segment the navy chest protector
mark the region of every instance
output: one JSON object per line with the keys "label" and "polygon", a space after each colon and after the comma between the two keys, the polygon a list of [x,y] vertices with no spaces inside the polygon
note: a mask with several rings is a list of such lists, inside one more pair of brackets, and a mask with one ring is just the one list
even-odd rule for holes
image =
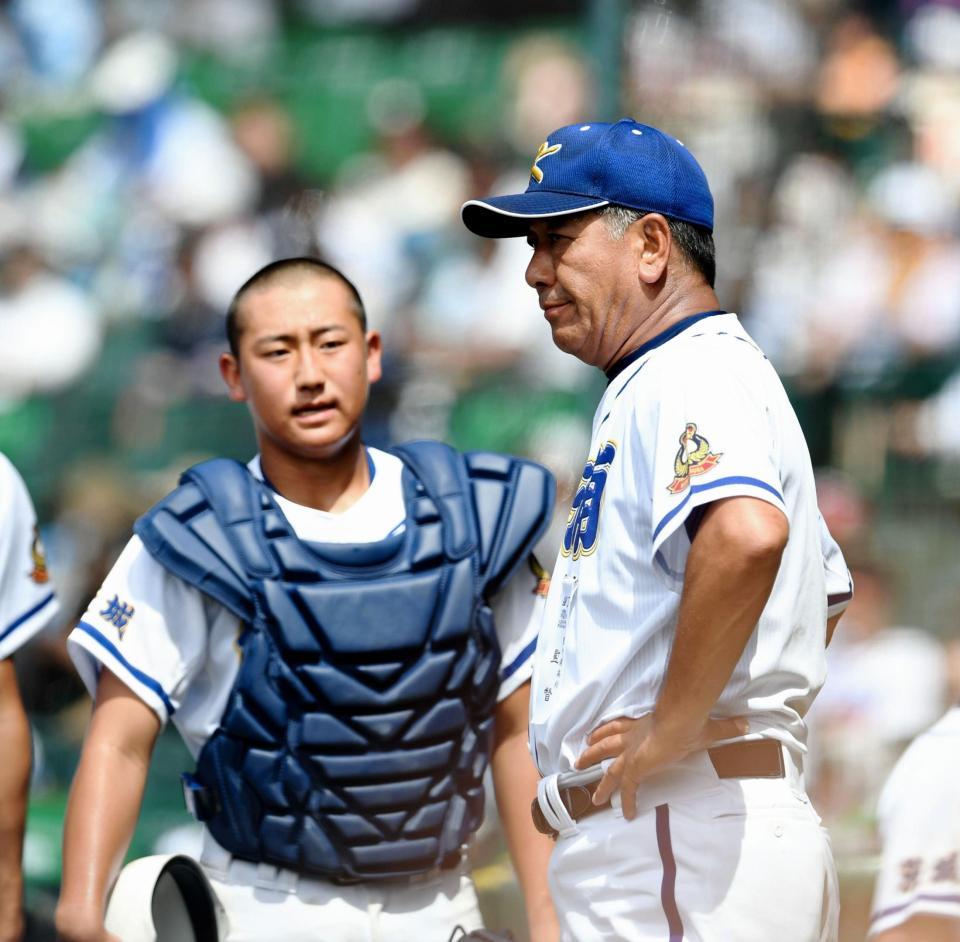
{"label": "navy chest protector", "polygon": [[298,539],[266,488],[239,463],[218,458],[186,471],[178,488],[139,520],[135,528],[150,553],[167,569],[229,608],[242,620],[241,664],[220,725],[202,750],[191,784],[195,813],[233,856],[347,881],[417,874],[450,862],[482,821],[484,773],[491,749],[493,713],[499,683],[500,651],[487,600],[525,559],[550,518],[554,485],[548,471],[533,463],[487,453],[463,455],[437,442],[422,442],[400,447],[407,517],[404,531],[374,544],[308,544]]}

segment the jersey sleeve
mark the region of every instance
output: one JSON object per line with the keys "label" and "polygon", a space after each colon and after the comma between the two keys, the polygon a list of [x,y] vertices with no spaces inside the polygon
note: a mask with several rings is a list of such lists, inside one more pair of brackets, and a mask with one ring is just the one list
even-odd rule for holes
{"label": "jersey sleeve", "polygon": [[654,428],[636,428],[643,452],[650,454],[652,490],[652,560],[656,570],[673,588],[680,588],[691,539],[699,516],[698,509],[716,500],[744,495],[764,500],[785,511],[776,453],[776,443],[772,420],[762,398],[762,385],[740,374],[737,361],[709,355],[711,348],[684,359],[676,355],[660,368],[669,374],[662,382],[669,388],[661,397],[652,421]]}
{"label": "jersey sleeve", "polygon": [[[960,791],[956,784],[960,774],[960,708],[955,710],[909,747],[895,767],[881,795],[878,811],[883,850],[873,901],[869,933],[871,937],[893,928],[920,914],[960,919]],[[952,720],[952,730],[944,725]]]}
{"label": "jersey sleeve", "polygon": [[51,584],[37,527],[35,512],[24,482],[8,460],[0,454],[0,584],[0,659],[9,657],[30,638],[47,626],[58,612],[58,604]]}
{"label": "jersey sleeve", "polygon": [[501,666],[498,702],[503,700],[531,678],[533,666],[533,658],[549,582],[549,575],[531,552],[526,562],[492,600],[492,608],[501,650]]}
{"label": "jersey sleeve", "polygon": [[146,550],[139,538],[134,536],[127,545],[79,622],[68,637],[68,651],[91,697],[95,694],[101,667],[107,667],[156,713],[163,726],[182,703],[191,680],[202,668],[206,650],[211,606],[216,604],[163,568]]}
{"label": "jersey sleeve", "polygon": [[821,547],[823,556],[827,596],[827,614],[829,619],[842,613],[852,600],[854,590],[852,577],[846,564],[840,548],[830,533],[821,515],[820,518]]}

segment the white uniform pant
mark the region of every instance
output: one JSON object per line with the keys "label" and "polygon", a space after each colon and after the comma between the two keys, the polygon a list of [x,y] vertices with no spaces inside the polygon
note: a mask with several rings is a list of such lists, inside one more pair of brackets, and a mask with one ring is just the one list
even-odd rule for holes
{"label": "white uniform pant", "polygon": [[469,931],[483,926],[472,881],[462,870],[444,871],[408,884],[384,882],[343,886],[268,865],[236,860],[206,835],[200,861],[225,911],[229,926],[227,942],[396,942],[403,940],[422,942],[448,942],[454,927],[459,924]]}
{"label": "white uniform pant", "polygon": [[832,942],[836,939],[838,912],[836,874],[827,835],[803,788],[802,775],[789,750],[785,750],[787,776],[783,779],[718,779],[706,753],[698,753],[643,783],[638,791],[638,815],[632,822],[624,819],[617,808],[600,812],[575,823],[575,830],[559,838],[550,861],[550,888],[563,929],[562,942],[790,942]]}

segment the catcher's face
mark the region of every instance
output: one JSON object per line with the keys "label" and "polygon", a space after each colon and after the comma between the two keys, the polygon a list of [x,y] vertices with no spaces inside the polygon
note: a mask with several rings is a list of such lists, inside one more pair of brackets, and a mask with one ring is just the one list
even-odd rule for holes
{"label": "catcher's face", "polygon": [[302,272],[295,277],[269,282],[264,287],[252,289],[242,302],[242,329],[236,358],[226,352],[221,357],[221,371],[233,400],[247,402],[254,421],[262,453],[275,449],[310,459],[335,457],[359,432],[370,383],[380,378],[380,337],[374,330],[364,334],[348,290],[337,278]]}
{"label": "catcher's face", "polygon": [[591,213],[534,222],[529,229],[527,240],[533,251],[525,276],[527,283],[537,291],[541,308],[550,326],[555,344],[561,349],[594,366],[605,368],[615,359],[619,349],[628,310],[634,303],[638,284],[632,249],[627,241],[613,239],[600,214]]}

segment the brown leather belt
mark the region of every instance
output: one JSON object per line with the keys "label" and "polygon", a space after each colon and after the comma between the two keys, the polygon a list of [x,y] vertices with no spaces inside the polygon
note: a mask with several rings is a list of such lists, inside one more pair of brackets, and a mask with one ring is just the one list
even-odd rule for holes
{"label": "brown leather belt", "polygon": [[[719,779],[744,778],[785,778],[785,770],[782,744],[775,740],[765,739],[733,743],[708,749],[707,753]],[[599,782],[560,789],[560,796],[572,819],[576,821],[611,807],[610,800],[602,805],[593,805],[592,796]],[[554,838],[558,832],[547,822],[538,800],[534,799],[531,809],[534,823],[538,831]]]}

